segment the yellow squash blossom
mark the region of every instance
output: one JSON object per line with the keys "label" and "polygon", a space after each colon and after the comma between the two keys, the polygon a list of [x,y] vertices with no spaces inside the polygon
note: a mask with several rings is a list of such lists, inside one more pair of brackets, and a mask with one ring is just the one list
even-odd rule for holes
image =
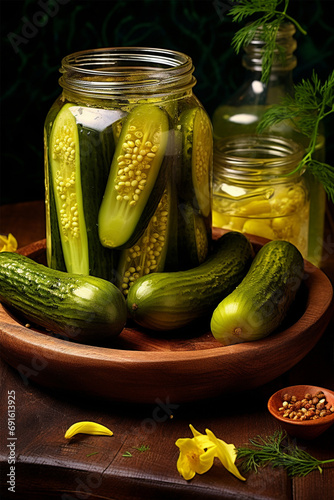
{"label": "yellow squash blossom", "polygon": [[193,478],[196,473],[201,474],[206,473],[212,466],[216,456],[226,469],[240,479],[246,480],[239,472],[235,464],[237,453],[234,445],[226,443],[218,438],[208,429],[206,429],[206,436],[200,433],[190,424],[190,428],[194,437],[190,438],[178,439],[175,444],[179,447],[180,451],[179,457],[177,463],[177,469],[184,479],[189,480]]}
{"label": "yellow squash blossom", "polygon": [[17,241],[14,236],[10,233],[9,232],[8,236],[0,235],[0,251],[16,252],[18,245]]}
{"label": "yellow squash blossom", "polygon": [[66,432],[64,438],[69,439],[75,435],[79,433],[95,435],[108,435],[112,436],[113,432],[106,427],[98,423],[87,421],[82,421],[74,424],[70,426]]}
{"label": "yellow squash blossom", "polygon": [[180,451],[179,457],[177,463],[177,468],[180,474],[187,480],[192,479],[196,473],[202,474],[208,471],[213,464],[215,453],[215,447],[211,441],[205,436],[199,433],[190,425],[190,427],[194,435],[194,438],[181,438],[176,441],[176,446],[179,447]]}
{"label": "yellow squash blossom", "polygon": [[206,429],[206,433],[211,442],[215,444],[216,448],[216,455],[226,469],[241,480],[246,480],[240,473],[235,465],[235,461],[237,456],[237,450],[233,444],[228,444],[222,440],[217,438],[209,429]]}

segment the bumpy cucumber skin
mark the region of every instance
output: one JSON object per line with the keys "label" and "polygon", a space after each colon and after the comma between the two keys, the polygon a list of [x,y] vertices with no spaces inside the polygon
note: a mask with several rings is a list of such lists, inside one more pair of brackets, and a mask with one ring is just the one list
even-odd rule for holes
{"label": "bumpy cucumber skin", "polygon": [[0,301],[9,306],[28,320],[53,332],[79,343],[85,342],[94,344],[107,340],[120,334],[125,325],[127,315],[124,297],[115,285],[105,280],[96,277],[71,274],[51,269],[28,258],[19,254],[7,252],[0,252]]}
{"label": "bumpy cucumber skin", "polygon": [[277,329],[282,322],[295,298],[303,277],[304,264],[302,256],[294,245],[286,241],[277,240],[269,242],[263,246],[255,257],[249,271],[241,283],[231,294],[221,301],[213,313],[211,321],[211,331],[215,338],[224,345],[230,345],[243,342],[252,341],[264,338]]}
{"label": "bumpy cucumber skin", "polygon": [[211,313],[220,301],[233,290],[241,282],[249,268],[253,254],[252,244],[243,234],[236,232],[229,232],[218,239],[214,253],[202,264],[195,268],[183,271],[156,273],[138,279],[129,290],[127,301],[128,314],[138,324],[152,330],[165,331],[177,329],[185,326],[197,319],[202,318]]}

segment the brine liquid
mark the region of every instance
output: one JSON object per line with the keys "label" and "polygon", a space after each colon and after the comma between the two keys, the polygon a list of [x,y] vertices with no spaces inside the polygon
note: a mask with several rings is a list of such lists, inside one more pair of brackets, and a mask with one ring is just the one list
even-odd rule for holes
{"label": "brine liquid", "polygon": [[[77,189],[82,199],[82,218],[85,223],[81,230],[87,237],[85,258],[88,262],[90,274],[109,280],[115,280],[119,273],[119,264],[128,250],[130,255],[125,266],[124,274],[134,276],[132,268],[143,272],[166,269],[175,271],[196,266],[207,258],[211,236],[211,212],[212,138],[211,125],[205,113],[193,97],[186,100],[168,100],[165,106],[171,128],[163,133],[168,134],[168,143],[161,162],[154,164],[163,174],[150,193],[145,207],[133,229],[138,239],[121,247],[109,248],[101,242],[98,231],[100,208],[107,189],[108,179],[115,154],[120,162],[114,189],[119,195],[121,186],[125,206],[126,197],[133,192],[133,201],[145,189],[150,163],[144,159],[146,154],[150,161],[156,152],[155,136],[149,141],[151,123],[149,119],[141,124],[144,132],[140,130],[125,136],[121,154],[117,153],[121,132],[129,114],[136,106],[125,104],[106,109],[73,104],[69,108],[78,130],[76,153],[80,163]],[[57,211],[53,174],[57,172],[50,144],[54,121],[64,102],[60,98],[49,112],[45,126],[45,174],[47,226],[47,260],[50,267],[69,272],[64,253],[64,245],[61,237],[62,209]],[[202,121],[197,125],[196,140],[186,127],[180,125],[182,113],[193,110],[201,112]],[[61,199],[77,227],[78,216],[71,204],[72,194],[67,191],[61,194]],[[122,224],[127,224],[128,219],[120,209],[118,214]],[[77,253],[67,261],[82,261]],[[165,198],[169,198],[165,209],[160,208]],[[158,258],[163,255],[164,259],[158,269]],[[197,179],[199,173],[202,177],[195,186],[193,179]],[[64,164],[68,154],[62,150]],[[188,129],[192,132],[192,122],[190,118]],[[187,152],[196,151],[194,158]],[[73,238],[70,242],[73,247],[76,242]],[[136,128],[132,124],[131,133]],[[149,103],[155,105],[153,98]],[[83,246],[77,246],[81,252]]]}
{"label": "brine liquid", "polygon": [[[241,134],[251,134],[256,132],[256,128],[262,116],[269,106],[255,105],[234,106],[222,105],[214,112],[213,121],[214,140]],[[326,199],[326,195],[323,186],[307,171],[304,175],[308,186],[310,197],[307,252],[303,252],[304,256],[315,265],[320,266],[322,254]],[[302,144],[307,148],[309,139],[303,136],[287,122],[283,122],[266,130],[266,133],[280,136],[291,139]],[[324,135],[320,134],[318,138],[314,159],[320,161],[324,161],[325,157],[325,142]],[[213,225],[218,224],[218,227],[223,227],[218,223],[219,217],[213,213]],[[297,232],[296,240],[301,241],[300,231],[294,223],[295,229]],[[301,227],[305,228],[305,223],[300,220]],[[215,209],[216,214],[221,211]]]}
{"label": "brine liquid", "polygon": [[309,201],[303,188],[298,186],[293,186],[279,187],[270,199],[265,199],[258,197],[252,196],[248,199],[232,201],[220,195],[213,195],[213,208],[212,212],[213,226],[255,235],[274,240],[281,239],[292,242],[299,250],[306,259],[308,252],[308,239]]}

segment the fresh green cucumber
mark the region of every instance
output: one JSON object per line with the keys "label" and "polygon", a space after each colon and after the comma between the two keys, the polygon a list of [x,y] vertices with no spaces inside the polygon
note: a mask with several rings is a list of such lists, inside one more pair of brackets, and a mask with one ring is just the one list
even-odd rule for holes
{"label": "fresh green cucumber", "polygon": [[275,330],[281,324],[294,300],[302,280],[304,265],[302,256],[294,245],[286,241],[277,240],[269,242],[262,247],[255,257],[249,271],[239,286],[228,296],[221,301],[213,313],[211,321],[211,331],[215,338],[224,345],[229,345],[242,342],[252,341],[264,338]]}
{"label": "fresh green cucumber", "polygon": [[147,328],[154,330],[173,330],[184,326],[211,313],[220,301],[236,287],[244,277],[249,267],[253,253],[252,244],[243,234],[236,232],[228,232],[217,241],[214,251],[203,264],[195,268],[183,271],[155,273],[138,279],[129,290],[127,301],[128,312],[135,322]]}
{"label": "fresh green cucumber", "polygon": [[0,252],[0,300],[20,314],[29,321],[77,342],[86,342],[94,344],[116,336],[120,333],[125,325],[127,315],[124,297],[117,287],[108,281],[96,277],[78,275],[51,269],[38,263],[27,257],[16,253],[6,252]]}
{"label": "fresh green cucumber", "polygon": [[[150,104],[143,104],[135,107],[129,114],[123,125],[111,166],[108,180],[100,210],[98,222],[100,240],[103,245],[110,248],[119,248],[126,244],[131,247],[130,240],[136,232],[136,228],[147,204],[153,204],[155,209],[161,196],[161,192],[155,197],[156,184],[166,151],[169,135],[169,119],[167,113],[157,106]],[[136,233],[134,240],[139,237]],[[148,224],[148,217],[144,219]],[[140,225],[141,232],[144,227]]]}
{"label": "fresh green cucumber", "polygon": [[209,119],[206,113],[202,107],[199,106],[194,108],[188,109],[181,113],[180,120],[183,142],[183,179],[181,187],[184,193],[185,199],[191,202],[194,207],[205,217],[209,216],[211,212],[211,205],[210,186],[212,174],[212,127]]}

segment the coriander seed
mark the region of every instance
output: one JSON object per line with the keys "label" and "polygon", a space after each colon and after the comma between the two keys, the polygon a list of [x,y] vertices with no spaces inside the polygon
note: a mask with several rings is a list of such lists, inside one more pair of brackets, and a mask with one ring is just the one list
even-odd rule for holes
{"label": "coriander seed", "polygon": [[326,417],[334,412],[334,405],[329,406],[326,397],[321,391],[314,395],[307,393],[303,398],[299,399],[294,395],[291,395],[287,393],[282,396],[282,406],[278,408],[279,412],[282,413],[283,417],[293,420],[298,420],[302,421],[307,420],[313,420]]}

